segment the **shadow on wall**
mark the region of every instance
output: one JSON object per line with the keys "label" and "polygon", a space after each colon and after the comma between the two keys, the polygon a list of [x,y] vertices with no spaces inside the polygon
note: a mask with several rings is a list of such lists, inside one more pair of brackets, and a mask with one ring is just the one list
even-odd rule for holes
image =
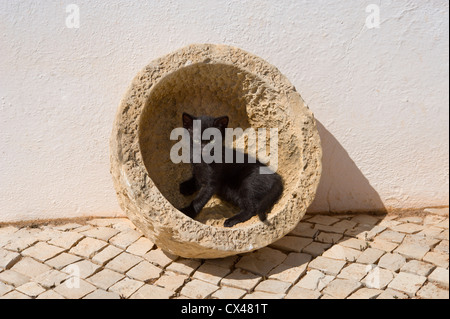
{"label": "shadow on wall", "polygon": [[386,209],[379,195],[359,169],[346,151],[339,142],[320,122],[316,120],[318,130],[321,140],[323,152],[323,157],[322,161],[323,169],[321,178],[315,198],[313,202],[308,209],[308,212],[386,212]]}

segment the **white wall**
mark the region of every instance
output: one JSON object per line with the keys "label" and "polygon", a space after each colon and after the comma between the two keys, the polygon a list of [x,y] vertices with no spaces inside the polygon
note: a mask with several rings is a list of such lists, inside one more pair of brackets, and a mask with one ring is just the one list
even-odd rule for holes
{"label": "white wall", "polygon": [[[278,67],[293,83],[317,117],[324,148],[324,174],[312,211],[367,210],[377,208],[403,208],[448,205],[449,191],[449,49],[448,1],[385,1],[378,0],[328,1],[274,0],[268,1],[219,0],[215,1],[133,1],[123,0],[101,1],[74,0],[35,1],[1,0],[0,9],[0,222],[27,219],[121,214],[109,174],[108,143],[114,115],[120,99],[135,74],[151,60],[191,43],[225,43],[250,51]],[[380,7],[380,28],[369,29],[365,26],[366,6],[373,3]],[[77,4],[80,10],[80,28],[66,28],[66,5]]]}

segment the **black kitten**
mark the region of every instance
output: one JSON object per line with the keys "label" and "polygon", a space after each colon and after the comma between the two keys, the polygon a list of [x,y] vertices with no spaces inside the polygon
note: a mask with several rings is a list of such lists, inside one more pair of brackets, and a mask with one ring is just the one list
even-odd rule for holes
{"label": "black kitten", "polygon": [[[244,163],[236,163],[236,155],[238,151],[232,149],[233,157],[233,163],[225,163],[225,148],[222,144],[222,163],[205,163],[202,157],[200,164],[193,162],[193,120],[201,120],[201,137],[207,128],[218,128],[224,137],[229,120],[227,116],[215,118],[207,116],[194,117],[183,112],[183,126],[190,133],[190,158],[192,165],[193,177],[180,184],[180,193],[187,196],[199,192],[189,206],[180,210],[191,218],[195,218],[214,194],[240,208],[240,212],[225,221],[224,226],[231,227],[239,223],[246,221],[257,214],[262,222],[266,219],[266,215],[281,196],[283,189],[283,183],[281,177],[277,173],[269,174],[260,174],[260,168],[266,166],[253,158],[249,162],[249,155],[244,153]],[[209,143],[215,141],[201,138],[201,150]]]}

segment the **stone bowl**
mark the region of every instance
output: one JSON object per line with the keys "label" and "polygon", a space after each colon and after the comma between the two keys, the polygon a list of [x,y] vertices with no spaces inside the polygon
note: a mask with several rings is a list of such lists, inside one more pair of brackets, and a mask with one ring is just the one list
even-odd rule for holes
{"label": "stone bowl", "polygon": [[[313,115],[293,86],[279,70],[262,59],[240,49],[226,45],[196,44],[185,47],[152,62],[137,74],[121,102],[115,118],[110,144],[111,171],[120,206],[135,225],[160,248],[170,253],[189,258],[218,258],[247,252],[267,246],[290,232],[302,218],[313,199],[320,179],[322,154],[319,137]],[[182,126],[182,115],[183,111],[195,116],[204,115],[216,116],[229,115],[229,127],[252,128],[278,128],[278,173],[282,176],[284,183],[284,194],[263,222],[256,216],[247,221],[230,228],[223,226],[224,220],[237,212],[236,208],[214,196],[195,220],[188,217],[177,209],[185,206],[194,198],[180,195],[179,184],[191,177],[190,164],[174,164],[169,157],[171,147],[179,141],[169,139],[172,129]]]}

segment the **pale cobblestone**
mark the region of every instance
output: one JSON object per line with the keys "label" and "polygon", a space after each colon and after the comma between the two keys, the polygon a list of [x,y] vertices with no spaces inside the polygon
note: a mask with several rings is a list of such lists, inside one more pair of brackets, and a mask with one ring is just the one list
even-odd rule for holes
{"label": "pale cobblestone", "polygon": [[443,289],[437,286],[432,283],[427,283],[417,292],[417,296],[424,299],[449,299],[449,290]]}
{"label": "pale cobblestone", "polygon": [[348,299],[376,299],[383,291],[383,290],[368,288],[361,288],[349,296]]}
{"label": "pale cobblestone", "polygon": [[124,275],[109,269],[103,269],[87,279],[87,281],[96,286],[105,290],[106,290],[113,285],[124,278],[125,277]]}
{"label": "pale cobblestone", "polygon": [[370,242],[369,244],[371,248],[373,248],[385,251],[386,252],[391,252],[396,248],[397,248],[399,244],[397,243],[391,242],[384,240],[375,238],[374,241]]}
{"label": "pale cobblestone", "polygon": [[330,295],[340,299],[343,299],[347,297],[359,288],[360,288],[362,284],[360,282],[352,280],[346,279],[336,279],[329,283],[322,292],[322,293]]}
{"label": "pale cobblestone", "polygon": [[229,269],[214,265],[205,263],[197,269],[193,275],[193,278],[208,282],[213,284],[218,285],[221,280],[228,274],[231,273]]}
{"label": "pale cobblestone", "polygon": [[33,246],[25,250],[20,253],[24,256],[28,256],[33,258],[39,261],[43,262],[54,257],[64,251],[64,248],[59,247],[47,244],[47,243],[42,242],[38,242]]}
{"label": "pale cobblestone", "polygon": [[306,222],[301,222],[287,235],[292,235],[306,237],[313,238],[318,231],[318,230],[314,228],[314,224],[313,224]]}
{"label": "pale cobblestone", "polygon": [[255,287],[254,291],[259,291],[277,294],[284,294],[290,288],[291,284],[277,280],[273,280],[269,279],[265,280],[260,283]]}
{"label": "pale cobblestone", "polygon": [[285,298],[288,299],[318,299],[321,295],[321,293],[317,291],[303,288],[297,286],[293,286],[288,293]]}
{"label": "pale cobblestone", "polygon": [[448,255],[449,253],[449,241],[447,240],[442,240],[434,249],[434,251],[444,253]]}
{"label": "pale cobblestone", "polygon": [[76,262],[82,259],[81,258],[81,257],[67,253],[63,252],[63,253],[51,259],[46,261],[46,264],[58,270],[62,269],[68,265]]}
{"label": "pale cobblestone", "polygon": [[24,294],[33,298],[37,297],[40,294],[46,291],[45,290],[45,289],[37,283],[33,282],[29,282],[27,283],[22,285],[16,288],[16,290]]}
{"label": "pale cobblestone", "polygon": [[385,253],[385,251],[378,249],[370,247],[369,247],[357,258],[356,262],[364,264],[375,264]]}
{"label": "pale cobblestone", "polygon": [[43,287],[47,289],[52,288],[60,284],[65,280],[68,278],[68,274],[54,269],[52,269],[48,271],[41,274],[34,278],[33,277],[33,281],[38,283]]}
{"label": "pale cobblestone", "polygon": [[201,265],[200,261],[194,259],[190,259],[180,258],[170,264],[166,269],[170,271],[175,272],[189,276],[191,276],[197,268]]}
{"label": "pale cobblestone", "polygon": [[178,257],[169,253],[165,252],[158,248],[157,249],[149,251],[148,253],[143,256],[147,261],[148,261],[164,268],[177,259]]}
{"label": "pale cobblestone", "polygon": [[209,259],[205,260],[205,263],[210,264],[229,269],[233,268],[232,267],[236,262],[239,257],[235,255],[236,256],[231,256],[223,258],[213,259]]}
{"label": "pale cobblestone", "polygon": [[312,269],[294,286],[306,289],[315,291],[316,290],[320,290],[319,285],[326,275],[322,272],[318,270],[314,269]]}
{"label": "pale cobblestone", "polygon": [[377,239],[387,241],[387,242],[398,243],[398,244],[402,242],[405,236],[405,234],[396,231],[390,230],[385,230],[385,231],[375,237]]}
{"label": "pale cobblestone", "polygon": [[336,233],[331,233],[322,231],[315,237],[315,241],[316,240],[323,243],[334,244],[338,242],[343,236],[342,234]]}
{"label": "pale cobblestone", "polygon": [[371,268],[364,264],[354,263],[353,263],[344,268],[337,277],[343,279],[348,279],[357,281],[361,281],[367,274],[371,269]]}
{"label": "pale cobblestone", "polygon": [[94,300],[101,299],[120,299],[120,295],[114,292],[111,292],[100,289],[98,289],[82,298],[85,299],[96,299]]}
{"label": "pale cobblestone", "polygon": [[424,226],[413,223],[406,223],[392,227],[393,230],[398,232],[410,234],[414,234],[419,232],[423,230],[424,228]]}
{"label": "pale cobblestone", "polygon": [[394,253],[395,254],[389,253],[381,257],[381,258],[378,263],[379,266],[386,269],[396,272],[402,267],[406,264],[406,258],[401,255]]}
{"label": "pale cobblestone", "polygon": [[106,264],[105,267],[121,273],[125,273],[126,272],[137,264],[143,260],[143,259],[137,256],[130,254],[126,252],[124,252],[119,255]]}
{"label": "pale cobblestone", "polygon": [[350,220],[354,221],[353,222],[364,225],[370,225],[372,226],[377,224],[380,220],[381,219],[376,216],[375,216],[364,214],[358,214]]}
{"label": "pale cobblestone", "polygon": [[449,263],[449,255],[445,253],[437,252],[428,252],[423,258],[424,261],[428,262],[440,267],[448,267]]}
{"label": "pale cobblestone", "polygon": [[241,289],[244,289],[248,291],[252,290],[262,279],[262,277],[258,275],[249,272],[241,269],[236,269],[235,271],[225,277],[221,282],[222,285],[228,286]]}
{"label": "pale cobblestone", "polygon": [[426,237],[422,237],[422,239],[415,237],[406,237],[399,247],[394,250],[394,252],[398,253],[410,259],[414,259],[421,260],[430,249],[430,245],[431,244],[427,243]]}
{"label": "pale cobblestone", "polygon": [[145,282],[146,282],[152,279],[156,279],[159,278],[161,273],[162,273],[162,269],[161,269],[150,263],[146,261],[141,261],[141,262],[129,270],[126,274],[128,277]]}
{"label": "pale cobblestone", "polygon": [[[341,298],[358,299],[394,299],[413,298],[434,299],[441,298],[448,299],[448,245],[448,214],[431,214],[425,215],[393,215],[379,216],[363,214],[357,215],[308,215],[288,235],[271,245],[253,252],[219,259],[186,259],[163,252],[140,233],[127,218],[98,218],[87,221],[68,222],[58,226],[48,224],[36,225],[32,227],[0,226],[0,298],[74,299],[163,298],[226,298],[237,299],[270,298],[337,299]],[[75,289],[69,285],[76,281],[74,270],[79,272],[80,287]]]}
{"label": "pale cobblestone", "polygon": [[50,270],[50,267],[43,263],[41,263],[29,257],[24,257],[11,268],[11,270],[13,270],[26,276],[31,277],[35,277],[41,274]]}
{"label": "pale cobblestone", "polygon": [[99,239],[89,238],[90,237],[82,239],[76,246],[75,246],[69,250],[69,253],[87,258],[90,258],[96,253],[108,245],[105,241],[97,240]]}
{"label": "pale cobblestone", "polygon": [[321,254],[333,245],[329,244],[316,242],[312,242],[312,243],[305,247],[302,252],[309,254],[315,257],[318,256],[323,255]]}
{"label": "pale cobblestone", "polygon": [[12,267],[20,258],[21,255],[18,253],[5,250],[0,248],[0,270],[3,269],[8,269]]}
{"label": "pale cobblestone", "polygon": [[112,245],[108,245],[107,247],[103,249],[92,257],[92,261],[100,265],[104,265],[123,252],[123,250]]}
{"label": "pale cobblestone", "polygon": [[90,276],[96,272],[100,269],[100,266],[91,262],[87,260],[82,260],[80,261],[67,266],[61,270],[63,272],[68,274],[72,274],[74,269],[78,270],[77,271],[77,275],[79,275],[79,277],[84,279]]}
{"label": "pale cobblestone", "polygon": [[308,223],[312,223],[324,225],[328,226],[338,222],[339,220],[340,219],[331,216],[321,215],[316,215],[311,218],[307,219]]}
{"label": "pale cobblestone", "polygon": [[36,299],[52,299],[50,300],[57,299],[65,299],[64,297],[57,293],[53,290],[48,290],[39,295]]}
{"label": "pale cobblestone", "polygon": [[300,252],[308,245],[313,242],[313,239],[309,238],[294,236],[284,236],[284,237],[274,243],[270,245],[270,247],[281,250],[286,251]]}
{"label": "pale cobblestone", "polygon": [[285,294],[275,294],[264,292],[259,291],[255,291],[255,292],[248,294],[243,297],[243,299],[281,299],[285,297]]}
{"label": "pale cobblestone", "polygon": [[389,288],[397,290],[407,294],[411,297],[415,295],[415,293],[419,290],[426,280],[426,277],[413,274],[404,272],[400,272],[393,280],[389,285]]}
{"label": "pale cobblestone", "polygon": [[333,259],[320,256],[313,260],[309,263],[309,267],[317,269],[322,271],[326,273],[327,274],[335,276],[339,273],[346,263],[345,261],[341,260]]}
{"label": "pale cobblestone", "polygon": [[0,298],[1,299],[30,299],[32,298],[16,290],[14,290],[10,292],[1,297]]}
{"label": "pale cobblestone", "polygon": [[131,299],[168,299],[174,295],[175,294],[171,291],[157,286],[147,285],[148,284],[144,285],[135,292],[130,298]]}
{"label": "pale cobblestone", "polygon": [[165,288],[171,291],[176,291],[183,286],[186,281],[189,277],[185,275],[180,274],[171,272],[166,272],[153,284],[160,287]]}
{"label": "pale cobblestone", "polygon": [[368,265],[368,267],[372,268],[366,276],[362,281],[365,286],[369,288],[380,289],[385,289],[392,280],[394,279],[395,275],[392,271],[381,268],[377,266],[371,267],[371,265]]}
{"label": "pale cobblestone", "polygon": [[209,296],[216,291],[219,287],[215,285],[196,279],[192,279],[194,280],[190,281],[181,289],[180,294],[194,299],[203,299]]}
{"label": "pale cobblestone", "polygon": [[88,294],[96,290],[96,287],[94,286],[82,279],[80,279],[79,282],[79,286],[71,286],[67,284],[65,282],[61,284],[54,289],[56,293],[68,299],[80,299],[82,298]]}
{"label": "pale cobblestone", "polygon": [[9,269],[4,271],[0,273],[0,281],[6,284],[16,287],[20,286],[30,281],[30,278],[13,270]]}
{"label": "pale cobblestone", "polygon": [[358,250],[351,248],[342,246],[340,244],[336,245],[335,245],[323,253],[322,256],[325,257],[335,259],[343,260],[352,262],[356,261],[359,256],[363,253],[359,250]]}
{"label": "pale cobblestone", "polygon": [[253,273],[265,276],[274,268],[282,263],[286,259],[287,255],[277,250],[267,247],[265,247],[255,252],[247,254],[236,264],[236,267],[253,272]]}
{"label": "pale cobblestone", "polygon": [[144,282],[139,281],[125,277],[125,278],[119,281],[109,288],[108,291],[114,292],[120,295],[121,298],[128,298],[134,293],[141,287],[144,285]]}
{"label": "pale cobblestone", "polygon": [[69,249],[73,247],[76,243],[82,239],[83,237],[82,235],[76,232],[58,232],[58,234],[51,239],[48,243],[53,245],[56,246],[61,247],[65,249]]}
{"label": "pale cobblestone", "polygon": [[0,297],[4,295],[9,292],[14,290],[14,287],[10,285],[6,284],[2,282],[0,282]]}
{"label": "pale cobblestone", "polygon": [[115,229],[108,227],[94,227],[79,233],[85,236],[94,238],[99,239],[104,241],[108,241],[111,237],[115,236],[119,231]]}
{"label": "pale cobblestone", "polygon": [[391,289],[387,288],[389,289],[384,290],[377,298],[378,299],[408,299],[408,296],[402,292]]}
{"label": "pale cobblestone", "polygon": [[139,239],[142,235],[141,233],[135,230],[131,229],[127,229],[126,231],[122,232],[120,232],[109,240],[110,243],[113,244],[118,247],[123,249],[127,249],[129,245],[130,245]]}
{"label": "pale cobblestone", "polygon": [[428,263],[416,260],[412,260],[408,262],[400,269],[400,271],[405,272],[407,272],[422,276],[428,276],[432,271],[435,267],[435,266]]}
{"label": "pale cobblestone", "polygon": [[282,281],[292,283],[296,282],[299,277],[303,276],[306,271],[309,262],[312,258],[312,256],[308,254],[300,253],[290,253],[286,259],[284,260],[282,264],[276,267],[268,274],[268,278],[272,279],[276,279]]}
{"label": "pale cobblestone", "polygon": [[211,297],[215,299],[239,299],[243,297],[246,293],[246,291],[244,290],[231,287],[221,287],[220,289],[213,293]]}
{"label": "pale cobblestone", "polygon": [[438,267],[429,275],[428,280],[431,282],[433,282],[442,286],[448,289],[449,287],[449,270],[441,267]]}
{"label": "pale cobblestone", "polygon": [[154,247],[154,243],[148,239],[144,237],[142,237],[128,247],[126,251],[135,255],[142,256],[143,256],[148,252]]}

